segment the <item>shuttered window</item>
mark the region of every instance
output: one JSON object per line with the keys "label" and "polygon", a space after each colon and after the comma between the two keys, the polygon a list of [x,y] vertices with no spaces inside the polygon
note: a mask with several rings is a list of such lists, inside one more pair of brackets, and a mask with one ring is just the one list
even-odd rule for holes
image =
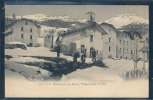
{"label": "shuttered window", "polygon": [[90,42],[93,42],[93,35],[90,35]]}

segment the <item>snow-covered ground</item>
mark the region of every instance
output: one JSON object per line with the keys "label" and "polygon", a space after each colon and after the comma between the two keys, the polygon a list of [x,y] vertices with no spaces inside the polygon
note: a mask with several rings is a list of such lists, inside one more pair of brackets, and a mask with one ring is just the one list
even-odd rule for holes
{"label": "snow-covered ground", "polygon": [[[57,57],[57,54],[58,53],[49,51],[50,49],[43,47],[27,47],[27,50],[19,49],[21,48],[11,49],[5,49],[5,55],[10,55],[14,57],[16,57],[11,60],[18,60],[16,58],[18,58],[20,59],[19,60],[19,61],[23,58],[21,58],[18,57],[21,56],[36,56],[51,57]],[[66,56],[61,53],[60,56],[62,58],[64,58],[70,61],[73,61],[73,57],[71,56]],[[92,61],[92,59],[91,58],[87,58],[86,61],[87,63],[91,63]],[[30,61],[35,59],[33,58],[30,59],[30,57],[29,58],[29,62]],[[79,58],[78,61],[81,62],[81,58]],[[23,59],[23,61],[27,59],[28,61],[28,58],[26,57],[27,58]]]}
{"label": "snow-covered ground", "polygon": [[[22,75],[27,79],[32,80],[30,79],[35,80],[39,80],[37,79],[42,80],[43,80],[50,77],[51,74],[52,76],[52,73],[48,71],[34,66],[30,66],[16,63],[11,61],[5,60],[5,67],[6,71],[9,70],[15,73],[15,72],[21,75],[18,76]],[[37,72],[39,69],[40,73],[38,75]],[[7,78],[7,74],[6,72],[6,76]]]}
{"label": "snow-covered ground", "polygon": [[[74,72],[71,73],[67,75],[63,75],[61,80],[57,81],[53,80],[42,80],[45,78],[51,78],[48,76],[52,74],[52,73],[48,71],[34,66],[30,66],[16,63],[17,62],[49,62],[47,61],[42,59],[38,59],[30,57],[20,57],[23,56],[37,56],[52,57],[56,57],[56,52],[53,52],[49,51],[49,49],[41,47],[28,47],[27,50],[19,49],[18,48],[14,49],[6,49],[4,54],[13,56],[13,58],[9,60],[5,60],[6,67],[5,72],[5,93],[6,97],[148,97],[149,89],[149,84],[148,79],[130,80],[126,81],[122,79],[119,75],[134,68],[134,62],[131,60],[121,60],[105,59],[103,62],[109,67],[107,68],[103,68],[95,66],[89,67],[91,68],[82,69],[78,69]],[[61,57],[71,61],[74,59],[72,57],[61,54]],[[138,69],[142,69],[143,62],[139,61],[138,64]],[[91,62],[91,58],[87,58],[88,63]],[[37,74],[38,69],[41,73],[42,74]],[[146,70],[148,66],[148,63],[146,63]],[[30,80],[28,79],[40,79],[38,80]]]}

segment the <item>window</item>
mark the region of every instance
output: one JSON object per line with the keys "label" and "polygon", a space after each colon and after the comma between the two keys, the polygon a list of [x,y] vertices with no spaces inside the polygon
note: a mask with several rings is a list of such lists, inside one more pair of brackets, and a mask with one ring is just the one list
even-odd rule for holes
{"label": "window", "polygon": [[120,47],[120,51],[121,53],[121,49]]}
{"label": "window", "polygon": [[30,35],[30,39],[32,40],[32,35]]}
{"label": "window", "polygon": [[21,34],[21,38],[24,38],[24,34]]}
{"label": "window", "polygon": [[128,50],[127,48],[127,52],[128,54]]}
{"label": "window", "polygon": [[28,25],[28,22],[26,20],[25,25]]}
{"label": "window", "polygon": [[23,31],[23,27],[21,27],[21,31]]}
{"label": "window", "polygon": [[97,53],[98,56],[98,49],[96,53]]}
{"label": "window", "polygon": [[120,43],[121,45],[121,41],[120,39]]}
{"label": "window", "polygon": [[109,53],[111,51],[111,47],[109,47]]}
{"label": "window", "polygon": [[127,42],[127,47],[128,45],[128,40]]}
{"label": "window", "polygon": [[109,38],[109,44],[111,39],[112,38]]}
{"label": "window", "polygon": [[93,35],[90,35],[90,42],[93,42]]}
{"label": "window", "polygon": [[31,27],[30,32],[32,32],[32,28]]}

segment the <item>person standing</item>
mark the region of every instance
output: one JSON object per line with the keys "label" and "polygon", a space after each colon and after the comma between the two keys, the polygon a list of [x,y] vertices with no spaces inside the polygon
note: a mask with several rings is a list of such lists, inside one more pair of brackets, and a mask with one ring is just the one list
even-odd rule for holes
{"label": "person standing", "polygon": [[85,63],[86,57],[86,55],[84,51],[83,52],[81,56],[81,59],[83,63]]}
{"label": "person standing", "polygon": [[93,49],[92,56],[92,61],[95,62],[96,62],[96,53],[95,49]]}
{"label": "person standing", "polygon": [[77,58],[79,57],[79,53],[77,52],[76,51],[73,57],[73,66],[76,67],[77,65]]}
{"label": "person standing", "polygon": [[57,57],[60,57],[60,48],[61,50],[59,43],[57,46]]}

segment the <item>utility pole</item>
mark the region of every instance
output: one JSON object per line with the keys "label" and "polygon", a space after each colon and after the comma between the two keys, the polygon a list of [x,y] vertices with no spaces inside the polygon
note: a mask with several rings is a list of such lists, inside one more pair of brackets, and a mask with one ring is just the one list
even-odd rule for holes
{"label": "utility pole", "polygon": [[137,71],[137,64],[138,60],[137,53],[138,45],[138,41],[136,39],[136,53],[134,61],[135,62],[134,67],[134,71]]}

